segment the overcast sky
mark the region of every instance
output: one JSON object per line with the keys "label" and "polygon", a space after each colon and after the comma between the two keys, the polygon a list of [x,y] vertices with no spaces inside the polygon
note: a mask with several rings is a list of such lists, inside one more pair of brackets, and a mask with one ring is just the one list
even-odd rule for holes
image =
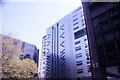
{"label": "overcast sky", "polygon": [[[28,0],[1,0],[6,3],[2,3],[2,7],[0,11],[0,15],[2,18],[0,19],[0,23],[2,23],[2,25],[0,24],[1,27],[3,32],[6,33],[12,33],[17,36],[17,38],[26,42],[36,45],[40,50],[41,52],[42,38],[46,33],[46,29],[71,12],[75,9],[79,7],[81,3],[80,4],[80,0],[38,0]],[[1,33],[1,29],[0,31]]]}

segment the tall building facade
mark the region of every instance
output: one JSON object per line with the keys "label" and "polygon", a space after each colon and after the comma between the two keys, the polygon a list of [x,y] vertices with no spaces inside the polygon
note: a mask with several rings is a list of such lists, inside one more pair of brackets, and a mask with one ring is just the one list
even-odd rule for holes
{"label": "tall building facade", "polygon": [[82,7],[78,8],[66,16],[64,17],[60,20],[47,29],[47,33],[46,34],[43,38],[42,45],[42,51],[41,60],[40,64],[39,69],[40,78],[78,78],[87,76],[91,76],[90,67],[90,61],[89,50],[87,37],[86,32],[86,26],[84,20],[83,12],[82,11]]}
{"label": "tall building facade", "polygon": [[105,78],[107,76],[112,76],[116,77],[119,76],[120,78],[120,2],[83,2],[84,13],[85,17],[87,32],[88,36],[88,40],[90,47],[91,59],[93,66],[92,70],[94,79],[95,78]]}

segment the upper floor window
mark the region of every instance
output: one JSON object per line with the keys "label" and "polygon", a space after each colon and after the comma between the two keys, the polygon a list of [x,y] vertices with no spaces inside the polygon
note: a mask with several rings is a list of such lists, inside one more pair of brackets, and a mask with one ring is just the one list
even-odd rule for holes
{"label": "upper floor window", "polygon": [[75,44],[79,44],[80,42],[81,41],[76,41]]}
{"label": "upper floor window", "polygon": [[78,53],[77,55],[76,53],[76,58],[78,58],[82,57],[82,53]]}
{"label": "upper floor window", "polygon": [[79,23],[77,22],[72,25],[74,26],[78,24]]}
{"label": "upper floor window", "polygon": [[77,69],[77,73],[80,74],[78,73],[83,73],[83,69]]}
{"label": "upper floor window", "polygon": [[78,66],[83,64],[82,61],[77,61],[76,64]]}
{"label": "upper floor window", "polygon": [[77,46],[79,47],[75,47],[75,51],[81,50],[81,46]]}
{"label": "upper floor window", "polygon": [[78,18],[76,18],[72,21],[74,22],[78,20]]}
{"label": "upper floor window", "polygon": [[83,30],[80,30],[74,33],[74,35],[75,39],[79,38],[85,35],[85,29],[81,29]]}
{"label": "upper floor window", "polygon": [[78,26],[73,29],[75,30],[79,28],[80,27]]}
{"label": "upper floor window", "polygon": [[76,14],[72,16],[74,17],[73,18],[77,16],[77,14]]}

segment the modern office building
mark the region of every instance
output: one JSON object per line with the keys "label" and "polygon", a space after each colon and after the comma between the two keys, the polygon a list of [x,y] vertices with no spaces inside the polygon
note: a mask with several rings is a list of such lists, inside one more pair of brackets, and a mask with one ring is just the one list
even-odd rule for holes
{"label": "modern office building", "polygon": [[[5,35],[2,35],[0,34],[2,40],[9,40],[11,41],[11,44],[9,45],[13,45],[18,44],[21,51],[21,53],[24,53],[22,54],[21,54],[19,58],[22,59],[28,58],[34,60],[38,65],[39,53],[39,49],[37,49],[37,47],[35,45],[22,41],[18,39],[13,38]],[[4,38],[5,39],[3,39],[3,38]]]}
{"label": "modern office building", "polygon": [[[83,8],[85,17],[86,27],[87,29],[88,39],[90,50],[91,59],[93,66],[92,70],[94,79],[95,78],[107,78],[105,77],[108,76],[120,77],[120,2],[83,2]],[[101,79],[103,80],[105,79]]]}
{"label": "modern office building", "polygon": [[22,41],[22,44],[21,49],[23,53],[23,55],[21,55],[21,58],[25,59],[26,58],[27,58],[34,60],[38,65],[39,53],[39,49],[37,49],[37,47],[35,45],[25,42]]}
{"label": "modern office building", "polygon": [[90,67],[90,61],[89,50],[87,37],[86,32],[86,27],[82,10],[82,8],[80,7],[75,10],[61,19],[57,22],[47,29],[46,35],[43,37],[42,44],[42,51],[41,60],[40,64],[39,69],[40,78],[78,78],[91,76]]}

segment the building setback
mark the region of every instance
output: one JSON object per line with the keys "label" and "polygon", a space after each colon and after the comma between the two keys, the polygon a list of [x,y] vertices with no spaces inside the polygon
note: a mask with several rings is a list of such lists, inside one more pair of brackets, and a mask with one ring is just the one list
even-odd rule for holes
{"label": "building setback", "polygon": [[91,76],[90,67],[90,61],[89,50],[87,38],[85,25],[84,18],[81,6],[80,8],[78,8],[66,16],[64,17],[60,20],[47,29],[47,33],[46,34],[43,38],[42,43],[42,51],[40,64],[39,69],[40,78],[78,78],[87,76]]}
{"label": "building setback", "polygon": [[90,47],[91,59],[93,66],[92,70],[94,79],[95,78],[103,78],[106,80],[106,76],[112,76],[117,77],[119,76],[120,78],[120,2],[83,2],[83,8],[85,17],[87,32],[88,36],[88,40]]}

